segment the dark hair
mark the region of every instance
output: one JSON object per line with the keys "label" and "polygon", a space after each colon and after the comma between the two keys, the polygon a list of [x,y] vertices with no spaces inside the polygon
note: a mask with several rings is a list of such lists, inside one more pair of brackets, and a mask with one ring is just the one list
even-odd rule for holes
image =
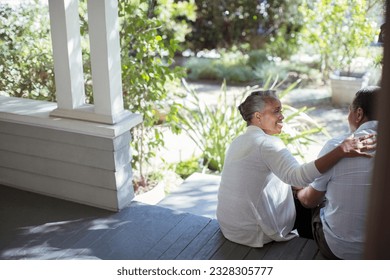
{"label": "dark hair", "polygon": [[264,108],[266,103],[271,99],[278,99],[277,95],[275,90],[256,90],[258,91],[253,91],[245,100],[245,101],[238,106],[238,109],[242,117],[247,123],[247,125],[249,125],[254,113],[257,112],[261,112]]}
{"label": "dark hair", "polygon": [[355,110],[359,108],[363,110],[364,115],[366,116],[368,120],[376,120],[377,118],[376,110],[376,106],[378,95],[380,91],[380,87],[376,86],[368,86],[359,90],[355,95],[354,99],[352,103],[352,109]]}

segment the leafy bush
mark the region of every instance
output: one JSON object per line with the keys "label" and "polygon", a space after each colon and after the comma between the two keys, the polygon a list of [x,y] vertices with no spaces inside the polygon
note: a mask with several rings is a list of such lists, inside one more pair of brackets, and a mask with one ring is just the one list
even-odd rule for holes
{"label": "leafy bush", "polygon": [[[186,20],[194,20],[195,10],[193,0],[177,2],[170,0],[149,1],[145,0],[118,0],[121,46],[123,92],[125,107],[133,112],[143,114],[144,123],[132,130],[133,139],[132,144],[134,152],[132,166],[143,174],[142,165],[153,157],[158,149],[164,144],[161,132],[155,126],[162,118],[165,125],[170,127],[176,133],[180,128],[171,124],[177,117],[178,105],[172,101],[176,91],[175,85],[180,85],[180,79],[185,74],[183,69],[171,67],[174,55],[179,49],[179,40],[184,38],[188,30]],[[0,92],[14,96],[55,101],[54,70],[50,37],[49,13],[47,5],[43,5],[37,0],[33,3],[29,3],[18,6],[10,6],[3,3],[0,7],[0,19],[2,24],[0,28]],[[93,104],[93,99],[88,34],[87,0],[80,0],[79,9],[81,27],[83,63],[87,102]]]}
{"label": "leafy bush", "polygon": [[225,80],[228,82],[236,83],[251,82],[257,79],[256,75],[249,63],[249,59],[250,57],[237,50],[231,51],[221,50],[220,54],[220,58],[204,58],[192,57],[183,65],[187,70],[187,78],[193,80],[210,80],[221,81]]}
{"label": "leafy bush", "polygon": [[226,80],[227,83],[252,84],[264,83],[269,76],[277,76],[283,79],[288,79],[292,82],[301,79],[301,85],[315,83],[320,77],[318,68],[313,67],[313,63],[309,64],[301,61],[285,60],[276,57],[271,57],[263,50],[253,50],[246,54],[234,48],[232,51],[222,50],[219,58],[192,57],[183,64],[187,71],[187,78],[190,80],[208,80],[221,81]]}
{"label": "leafy bush", "polygon": [[187,47],[195,51],[206,49],[213,49],[228,48],[246,43],[250,44],[251,48],[263,48],[268,43],[272,44],[274,41],[285,42],[285,45],[271,48],[267,51],[274,56],[288,55],[296,49],[292,46],[296,44],[296,35],[299,30],[301,25],[300,21],[301,17],[297,12],[297,7],[303,0],[292,0],[286,1],[282,0],[266,1],[238,0],[216,0],[212,1],[196,0],[197,12],[196,21],[191,24],[192,32],[187,35]]}
{"label": "leafy bush", "polygon": [[162,118],[165,125],[170,127],[174,132],[178,132],[179,127],[173,125],[178,109],[178,104],[173,102],[175,95],[175,84],[180,84],[180,79],[184,74],[183,68],[171,68],[174,55],[178,48],[178,43],[174,38],[164,39],[161,30],[163,22],[153,15],[154,6],[147,0],[136,1],[119,1],[119,13],[122,24],[121,31],[123,92],[126,106],[130,111],[142,114],[143,118],[142,124],[132,129],[133,141],[133,168],[140,172],[142,180],[144,173],[143,166],[149,163],[150,159],[155,157],[157,151],[164,143],[161,130],[156,125]]}
{"label": "leafy bush", "polygon": [[306,0],[300,8],[305,24],[300,35],[300,39],[303,45],[308,45],[312,51],[320,55],[321,63],[321,69],[326,79],[330,71],[337,70],[350,72],[352,63],[354,59],[361,55],[362,50],[365,56],[369,56],[368,48],[375,39],[375,30],[376,24],[374,18],[369,16],[370,9],[382,1],[350,0],[342,0],[334,1],[324,0],[308,1]]}
{"label": "leafy bush", "polygon": [[192,174],[196,172],[200,171],[201,167],[199,163],[199,159],[195,157],[193,157],[188,160],[179,162],[180,163],[174,164],[173,168],[176,174],[178,174],[182,179],[186,179],[188,177]]}
{"label": "leafy bush", "polygon": [[257,77],[254,72],[253,69],[246,65],[242,65],[238,64],[239,65],[233,65],[225,67],[221,66],[223,73],[223,79],[229,80],[230,82],[237,83],[241,83],[254,81]]}
{"label": "leafy bush", "polygon": [[189,23],[196,21],[196,9],[195,0],[180,1],[170,0],[154,0],[152,1],[148,1],[150,6],[149,11],[150,11],[149,15],[153,13],[153,14],[162,24],[160,28],[163,38],[167,40],[174,39],[179,42],[183,43],[187,34],[191,33],[191,28]]}
{"label": "leafy bush", "polygon": [[187,76],[189,79],[196,80],[201,79],[220,80],[223,75],[223,74],[220,68],[215,67],[213,64],[215,60],[211,58],[195,58],[193,57],[189,59],[189,60],[185,62],[185,66],[184,66],[187,70]]}
{"label": "leafy bush", "polygon": [[249,66],[254,69],[260,65],[269,63],[269,56],[265,50],[260,49],[258,50],[253,50],[249,51],[248,56],[248,66]]}
{"label": "leafy bush", "polygon": [[1,23],[0,30],[0,92],[11,96],[54,101],[55,99],[55,90],[52,52],[50,40],[49,15],[47,7],[40,6],[36,0],[34,3],[21,4],[17,6],[12,6],[5,4],[0,5],[0,19]]}
{"label": "leafy bush", "polygon": [[187,132],[189,136],[203,153],[203,163],[211,170],[221,171],[222,170],[226,149],[228,145],[236,136],[241,131],[243,131],[246,126],[244,122],[240,120],[240,114],[235,105],[239,103],[236,99],[228,103],[226,92],[226,83],[222,83],[221,92],[217,99],[217,104],[211,105],[201,101],[194,90],[190,88],[183,79],[183,84],[187,90],[190,98],[189,103],[184,105],[179,115],[181,125],[183,130]]}
{"label": "leafy bush", "polygon": [[[243,121],[237,107],[250,92],[261,87],[257,86],[247,89],[240,97],[233,97],[232,100],[227,100],[226,85],[225,81],[222,85],[221,92],[217,97],[217,104],[213,104],[202,102],[198,97],[196,92],[192,89],[183,80],[183,83],[188,92],[190,98],[189,102],[179,113],[180,120],[182,128],[190,137],[202,152],[203,161],[205,166],[211,170],[219,172],[222,170],[224,162],[226,150],[235,137],[244,132],[246,128],[246,122]],[[279,136],[282,140],[290,149],[292,153],[304,160],[305,149],[311,142],[315,141],[312,136],[317,133],[322,132],[327,134],[325,130],[306,114],[309,109],[305,107],[299,109],[283,104],[285,117],[284,122],[284,131]],[[261,88],[266,89],[279,89],[284,85],[284,81],[277,83],[276,78],[271,85],[272,79],[268,78]],[[279,91],[279,96],[281,100],[299,83],[297,82],[292,84],[284,89]]]}

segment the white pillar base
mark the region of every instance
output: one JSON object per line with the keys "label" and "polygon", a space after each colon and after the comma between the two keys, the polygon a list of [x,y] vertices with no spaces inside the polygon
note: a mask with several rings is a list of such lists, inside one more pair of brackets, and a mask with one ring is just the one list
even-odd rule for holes
{"label": "white pillar base", "polygon": [[133,197],[130,142],[131,140],[130,129],[142,121],[141,115],[127,113],[125,119],[114,125],[54,117],[49,114],[56,108],[56,103],[0,96],[0,184],[18,188],[113,211],[118,211],[129,203]]}
{"label": "white pillar base", "polygon": [[131,112],[124,110],[114,115],[109,115],[97,114],[94,109],[96,109],[94,105],[86,104],[78,108],[70,110],[66,109],[58,108],[52,111],[50,114],[51,117],[56,117],[73,119],[86,121],[99,123],[110,124],[116,124],[125,120],[132,118],[133,114]]}

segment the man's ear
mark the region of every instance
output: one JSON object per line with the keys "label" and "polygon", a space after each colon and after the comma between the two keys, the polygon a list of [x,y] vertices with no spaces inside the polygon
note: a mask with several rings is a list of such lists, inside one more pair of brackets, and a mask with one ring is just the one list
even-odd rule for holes
{"label": "man's ear", "polygon": [[364,112],[362,108],[360,107],[358,107],[356,111],[357,122],[361,123],[361,122],[364,118],[365,114],[364,116]]}

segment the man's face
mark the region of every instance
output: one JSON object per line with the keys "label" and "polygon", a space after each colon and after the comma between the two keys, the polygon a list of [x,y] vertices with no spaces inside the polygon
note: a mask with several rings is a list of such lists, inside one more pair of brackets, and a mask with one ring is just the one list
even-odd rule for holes
{"label": "man's face", "polygon": [[348,121],[349,123],[350,130],[351,132],[355,132],[358,126],[358,110],[353,108],[352,103],[349,107]]}

